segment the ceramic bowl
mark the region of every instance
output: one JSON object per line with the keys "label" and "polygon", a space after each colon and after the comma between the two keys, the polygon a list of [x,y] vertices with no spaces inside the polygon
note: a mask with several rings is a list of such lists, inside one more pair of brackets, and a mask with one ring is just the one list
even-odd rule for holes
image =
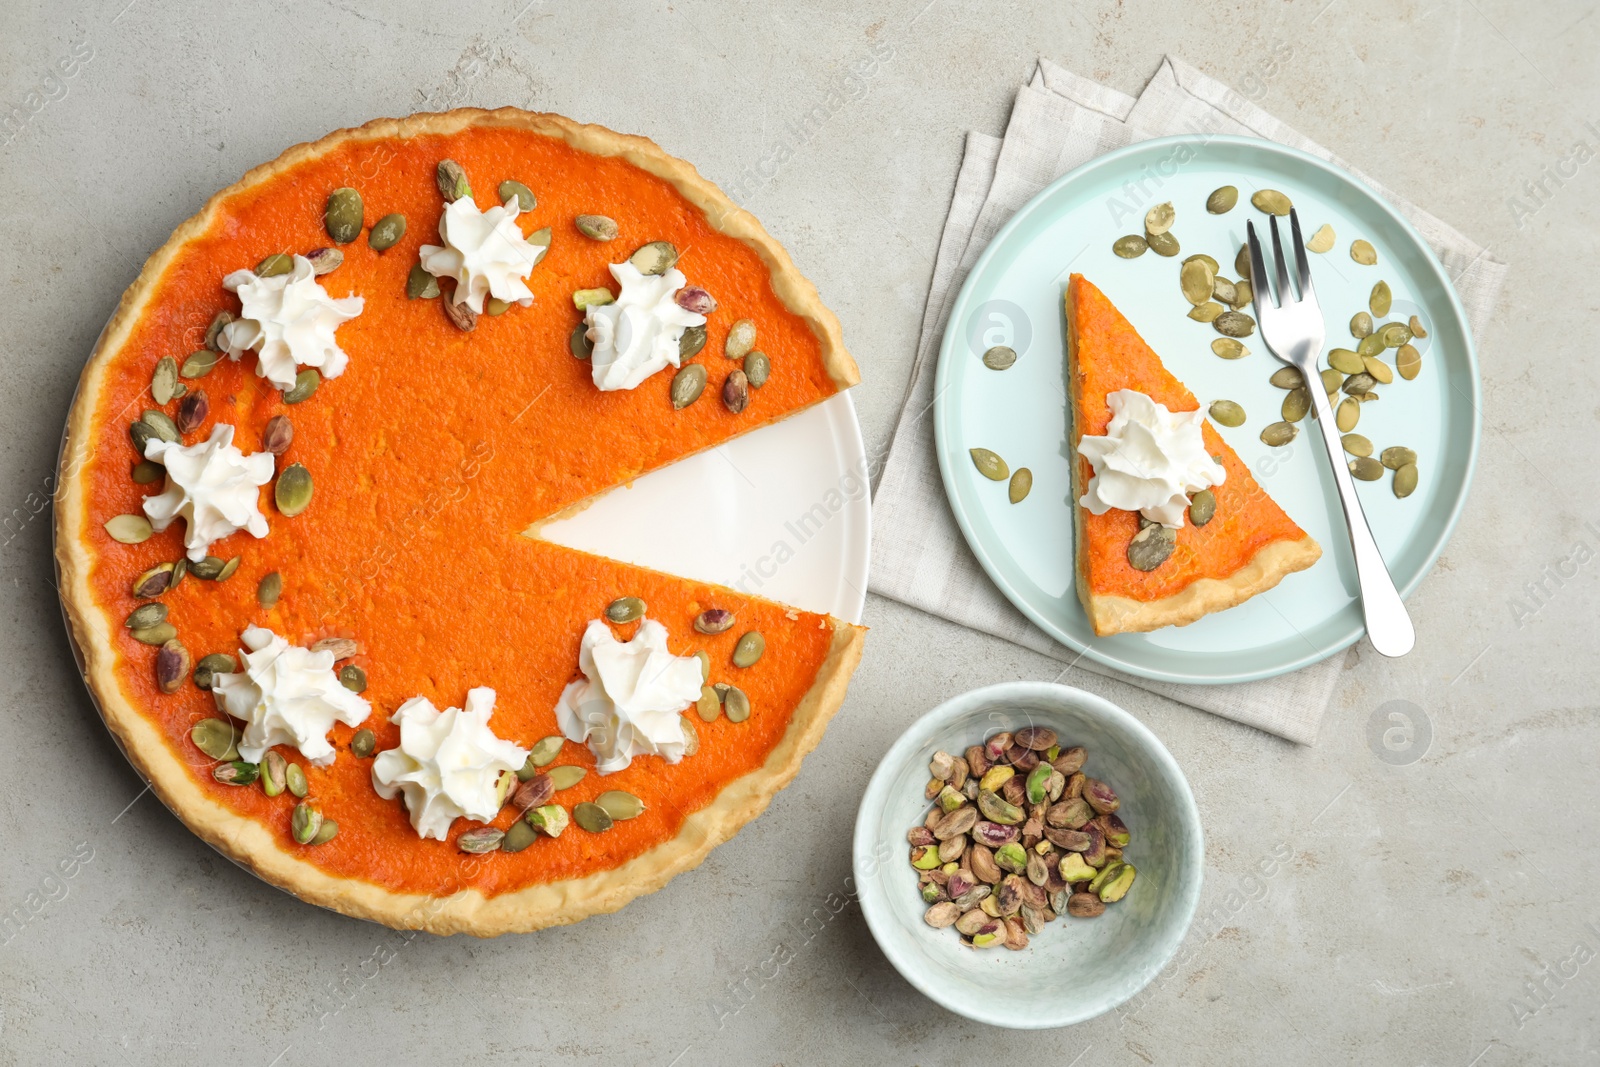
{"label": "ceramic bowl", "polygon": [[[1198,812],[1188,783],[1172,756],[1150,730],[1126,712],[1098,696],[1054,683],[1015,682],[991,686],[959,695],[922,716],[889,748],[868,785],[855,823],[853,867],[860,903],[870,930],[890,962],[915,987],[947,1010],[990,1025],[1027,1029],[1062,1027],[1091,1019],[1129,1000],[1148,984],[1175,954],[1194,916],[1203,877],[1203,842]],[[925,923],[916,870],[910,865],[907,831],[921,824],[930,806],[924,795],[932,754],[942,749],[956,756],[995,732],[1042,725],[1057,732],[1062,746],[1081,745],[1089,752],[1084,772],[1111,785],[1122,801],[1118,812],[1133,835],[1124,857],[1139,873],[1127,896],[1093,920],[1063,916],[1047,924],[1024,950],[967,948],[953,928],[935,929]]]}

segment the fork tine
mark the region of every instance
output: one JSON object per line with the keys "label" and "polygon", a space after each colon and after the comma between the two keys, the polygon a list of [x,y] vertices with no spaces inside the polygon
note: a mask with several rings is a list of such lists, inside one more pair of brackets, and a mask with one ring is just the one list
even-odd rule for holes
{"label": "fork tine", "polygon": [[1295,292],[1290,286],[1286,262],[1284,255],[1276,216],[1270,216],[1270,223],[1274,255],[1275,273],[1278,292],[1278,306],[1282,307],[1296,302]]}
{"label": "fork tine", "polygon": [[1297,277],[1301,299],[1315,299],[1307,255],[1303,240],[1296,210],[1291,207],[1290,222],[1296,259]]}
{"label": "fork tine", "polygon": [[1257,309],[1258,319],[1262,308],[1276,307],[1270,282],[1267,275],[1261,245],[1252,221],[1247,221],[1247,243],[1249,248],[1251,264],[1251,277],[1255,282],[1252,287]]}

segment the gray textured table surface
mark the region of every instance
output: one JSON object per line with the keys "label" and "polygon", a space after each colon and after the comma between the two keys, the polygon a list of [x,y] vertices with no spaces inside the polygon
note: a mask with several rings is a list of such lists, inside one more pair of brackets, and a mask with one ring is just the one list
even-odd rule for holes
{"label": "gray textured table surface", "polygon": [[[0,1063],[455,1063],[537,1057],[539,1063],[973,1063],[1026,1054],[1065,1064],[1592,1064],[1600,1053],[1600,927],[1594,652],[1600,517],[1594,498],[1599,379],[1592,353],[1600,180],[1600,22],[1592,2],[1360,0],[1090,0],[1048,4],[832,3],[815,7],[595,2],[236,5],[110,0],[93,4],[8,5],[0,48],[0,229],[9,292],[0,309],[7,382],[0,390],[4,709],[0,726]],[[48,495],[60,428],[79,368],[108,312],[141,263],[211,193],[290,144],[371,118],[459,104],[526,105],[646,134],[741,195],[837,309],[866,378],[856,395],[870,449],[884,445],[895,421],[964,130],[998,131],[1037,54],[1133,92],[1168,51],[1185,57],[1484,243],[1514,266],[1502,306],[1484,337],[1484,455],[1460,530],[1414,602],[1418,651],[1394,664],[1368,654],[1350,669],[1317,746],[1304,749],[1076,671],[1064,679],[1108,694],[1157,730],[1190,775],[1208,831],[1207,884],[1182,965],[1123,1013],[1049,1035],[996,1032],[934,1008],[888,967],[848,897],[848,838],[859,794],[878,757],[913,716],[957,691],[1004,679],[1056,677],[1054,662],[873,597],[867,658],[828,737],[765,816],[661,893],[575,927],[488,942],[403,936],[300,904],[222,861],[147,795],[110,742],[73,671],[50,580]],[[1382,738],[1389,701],[1406,701],[1414,728]],[[774,175],[740,181],[781,144],[790,154]],[[863,80],[844,75],[874,48],[891,53]]]}

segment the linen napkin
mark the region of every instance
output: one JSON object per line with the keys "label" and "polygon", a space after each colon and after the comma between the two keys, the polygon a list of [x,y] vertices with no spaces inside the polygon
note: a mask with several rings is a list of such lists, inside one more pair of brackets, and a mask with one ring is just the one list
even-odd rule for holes
{"label": "linen napkin", "polygon": [[935,458],[932,413],[936,356],[950,308],[967,274],[990,239],[1013,214],[1051,181],[1104,152],[1149,138],[1174,134],[1240,134],[1273,140],[1316,155],[1349,170],[1406,216],[1436,253],[1451,276],[1475,331],[1484,329],[1508,269],[1483,248],[1342,161],[1223,84],[1169,56],[1137,99],[1040,60],[1031,81],[1020,89],[1003,139],[970,132],[937,255],[907,396],[874,499],[873,573],[869,588],[880,594],[1056,658],[1069,666],[1118,679],[1172,699],[1303,744],[1314,742],[1347,656],[1336,656],[1278,678],[1232,685],[1202,686],[1154,682],[1113,671],[1056,642],[1014,608],[984,574],[960,532],[947,503]]}

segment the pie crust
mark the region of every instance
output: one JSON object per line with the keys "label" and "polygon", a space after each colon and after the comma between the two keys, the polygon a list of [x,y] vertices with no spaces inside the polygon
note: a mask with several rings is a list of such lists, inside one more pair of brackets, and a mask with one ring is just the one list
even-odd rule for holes
{"label": "pie crust", "polygon": [[[772,749],[758,767],[724,784],[709,802],[685,816],[675,835],[610,868],[490,894],[471,884],[471,864],[493,856],[462,856],[462,878],[428,893],[404,891],[325,870],[282,832],[219,802],[157,723],[143,712],[119,678],[121,619],[97,598],[92,579],[98,551],[90,539],[95,439],[103,420],[120,416],[103,411],[110,369],[187,243],[209,230],[228,199],[349,143],[460,134],[470,128],[508,128],[553,138],[592,156],[615,157],[668,183],[718,231],[754,250],[767,271],[773,293],[814,334],[822,367],[837,390],[859,381],[857,367],[842,343],[837,320],[783,250],[754,219],[686,163],[668,155],[650,141],[556,116],[505,108],[494,111],[472,109],[376,121],[292,148],[216,195],[154,254],[124,295],[84,369],[68,422],[56,496],[55,543],[61,595],[72,638],[83,655],[85,679],[112,734],[161,800],[202,839],[264,879],[310,902],[400,928],[488,936],[564,924],[618,909],[635,897],[658,889],[677,874],[697,866],[708,852],[765,809],[772,797],[792,779],[843,700],[848,681],[860,658],[865,629],[832,618],[807,616],[832,630],[824,656]],[[771,602],[738,594],[744,602],[772,607]],[[575,510],[585,500],[565,501],[559,511]],[[554,516],[529,516],[536,526]]]}

